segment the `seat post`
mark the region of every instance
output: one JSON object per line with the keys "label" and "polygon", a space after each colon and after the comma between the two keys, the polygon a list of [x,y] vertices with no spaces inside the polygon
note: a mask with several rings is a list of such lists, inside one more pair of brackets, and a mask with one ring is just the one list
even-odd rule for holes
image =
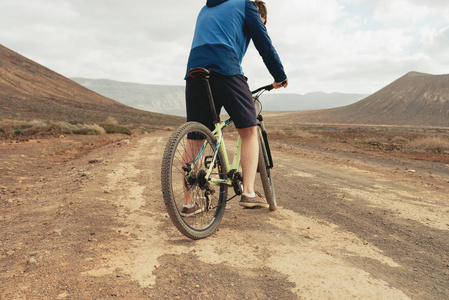
{"label": "seat post", "polygon": [[204,80],[207,95],[209,100],[210,107],[212,111],[213,120],[214,124],[216,124],[220,122],[220,119],[218,115],[217,114],[215,106],[213,99],[209,81],[210,76],[209,74],[202,77],[203,82]]}

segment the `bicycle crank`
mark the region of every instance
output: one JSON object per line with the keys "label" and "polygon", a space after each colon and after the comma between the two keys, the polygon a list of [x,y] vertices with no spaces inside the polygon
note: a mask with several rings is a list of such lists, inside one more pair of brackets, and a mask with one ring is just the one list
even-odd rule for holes
{"label": "bicycle crank", "polygon": [[241,195],[243,192],[243,178],[241,173],[239,172],[237,172],[233,174],[232,184],[234,189],[235,194],[237,195]]}

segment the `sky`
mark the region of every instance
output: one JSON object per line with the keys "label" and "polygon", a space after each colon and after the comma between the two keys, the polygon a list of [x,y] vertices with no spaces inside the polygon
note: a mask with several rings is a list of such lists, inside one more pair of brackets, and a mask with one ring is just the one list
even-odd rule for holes
{"label": "sky", "polygon": [[[274,45],[282,61],[289,80],[289,88],[279,92],[304,94],[315,91],[372,94],[410,71],[434,74],[449,74],[449,0],[265,0],[268,7],[268,19],[267,28]],[[182,85],[197,15],[206,0],[181,0],[175,1],[135,0],[0,0],[0,44],[67,77],[79,77],[151,84]],[[266,69],[260,56],[251,44],[242,64],[245,75],[249,78],[250,87],[254,88],[271,83],[273,79]]]}

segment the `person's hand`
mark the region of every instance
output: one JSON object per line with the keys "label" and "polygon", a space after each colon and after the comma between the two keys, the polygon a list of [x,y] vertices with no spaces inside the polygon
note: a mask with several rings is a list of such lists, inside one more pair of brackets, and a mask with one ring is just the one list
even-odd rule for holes
{"label": "person's hand", "polygon": [[288,79],[283,80],[285,81],[279,82],[274,82],[273,85],[274,89],[278,89],[282,87],[286,88],[288,85]]}

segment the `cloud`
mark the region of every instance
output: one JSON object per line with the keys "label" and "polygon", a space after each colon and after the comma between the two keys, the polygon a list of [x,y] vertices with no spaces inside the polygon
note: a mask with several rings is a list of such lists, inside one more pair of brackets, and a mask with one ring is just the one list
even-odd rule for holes
{"label": "cloud", "polygon": [[[441,11],[448,8],[447,2],[439,1],[426,1],[401,0],[395,1],[381,0],[344,0],[308,1],[294,2],[278,0],[274,12],[282,16],[276,19],[276,24],[268,24],[274,43],[279,49],[289,76],[293,76],[304,89],[363,93],[374,92],[395,79],[412,70],[432,73],[442,71],[442,67],[436,67],[437,62],[444,62],[447,51],[438,56],[434,53],[444,48],[443,37],[434,34],[432,48],[428,42],[425,52],[420,44],[422,37],[420,32],[425,23],[433,30],[441,25]],[[252,58],[253,68],[256,63]],[[263,71],[259,65],[258,72]],[[275,27],[272,32],[270,26]]]}
{"label": "cloud", "polygon": [[[183,5],[169,1],[137,1],[99,0],[95,1],[75,0],[52,1],[48,0],[31,1],[17,0],[5,0],[0,3],[0,37],[4,45],[66,76],[80,76],[98,78],[109,78],[126,81],[178,84],[183,84],[182,80],[190,46],[197,13],[203,5],[203,1],[191,0]],[[11,31],[4,30],[9,27]]]}
{"label": "cloud", "polygon": [[441,69],[445,69],[445,73],[449,71],[447,66],[449,63],[449,26],[437,31],[431,28],[427,28],[423,29],[421,33],[422,37],[421,44],[423,51],[433,58],[441,66],[445,66]]}
{"label": "cloud", "polygon": [[[447,21],[449,17],[449,2],[437,0],[304,0],[300,1],[282,0],[266,0],[269,12],[267,28],[286,69],[290,82],[289,89],[284,91],[302,93],[318,90],[329,92],[373,92],[411,70],[432,73],[446,72],[449,67]],[[197,15],[205,4],[205,0],[171,1],[141,0],[126,1],[118,0],[1,0],[0,5],[0,40],[2,44],[68,77],[106,78],[115,80],[159,84],[184,84],[183,79]],[[243,67],[252,87],[266,84],[272,80],[256,50],[251,46],[243,62]]]}

